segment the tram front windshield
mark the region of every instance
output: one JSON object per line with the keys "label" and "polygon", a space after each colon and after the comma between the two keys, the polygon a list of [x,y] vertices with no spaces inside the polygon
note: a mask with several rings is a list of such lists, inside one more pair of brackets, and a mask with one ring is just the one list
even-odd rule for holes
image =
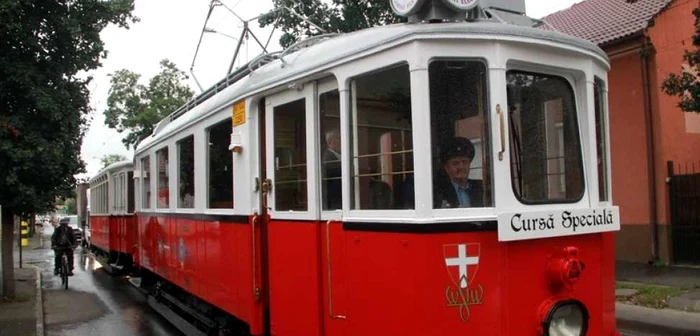
{"label": "tram front windshield", "polygon": [[430,87],[432,159],[433,179],[433,205],[434,209],[488,207],[493,206],[493,196],[491,172],[491,147],[489,138],[487,76],[485,63],[478,61],[454,60],[434,60],[429,64]]}

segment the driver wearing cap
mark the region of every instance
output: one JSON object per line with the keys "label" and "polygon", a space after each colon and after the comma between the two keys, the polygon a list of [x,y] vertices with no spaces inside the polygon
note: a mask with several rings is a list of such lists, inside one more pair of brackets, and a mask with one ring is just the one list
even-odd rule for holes
{"label": "driver wearing cap", "polygon": [[434,183],[434,202],[435,208],[452,208],[475,207],[483,207],[483,186],[482,181],[469,179],[470,167],[472,161],[475,155],[475,148],[469,139],[461,137],[456,137],[447,142],[442,148],[440,152],[440,160],[447,178],[443,183],[438,182]]}

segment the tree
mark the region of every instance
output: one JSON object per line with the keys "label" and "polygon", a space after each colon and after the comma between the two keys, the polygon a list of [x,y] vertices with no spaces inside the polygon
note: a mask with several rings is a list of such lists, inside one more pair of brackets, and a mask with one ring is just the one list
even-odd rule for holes
{"label": "tree", "polygon": [[321,34],[322,32],[315,29],[312,25],[296,16],[290,14],[283,9],[287,6],[324,30],[328,33],[339,33],[350,32],[371,27],[406,21],[406,19],[395,15],[391,9],[389,1],[363,0],[332,0],[330,4],[325,0],[273,0],[274,10],[262,15],[259,20],[260,27],[264,27],[272,24],[284,32],[279,42],[282,47],[286,48],[302,38]]}
{"label": "tree", "polygon": [[74,191],[74,175],[84,171],[84,164],[79,156],[83,136],[87,126],[87,117],[90,110],[88,85],[92,79],[85,72],[98,68],[101,59],[107,55],[99,33],[110,23],[126,28],[138,19],[132,16],[133,0],[96,1],[58,0],[33,1],[29,0],[0,0],[0,99],[0,171],[4,177],[0,181],[0,203],[2,207],[2,236],[3,297],[14,299],[13,244],[13,219],[15,215],[25,216],[52,210],[58,196],[70,197]]}
{"label": "tree", "polygon": [[127,136],[122,140],[127,149],[131,146],[136,147],[140,140],[152,133],[153,129],[157,123],[183,105],[194,96],[194,92],[181,81],[188,80],[188,76],[173,63],[165,59],[160,62],[161,72],[152,78],[147,87],[139,83],[140,75],[125,69],[119,70],[111,74],[111,85],[107,102],[108,107],[105,113],[105,125],[120,132],[128,131]]}
{"label": "tree", "polygon": [[673,96],[678,96],[680,100],[677,105],[682,111],[700,113],[700,81],[697,79],[700,74],[700,7],[693,10],[695,18],[695,34],[693,37],[693,42],[694,50],[686,50],[683,57],[684,61],[687,63],[687,67],[682,67],[679,74],[671,73],[662,83],[661,89],[667,94]]}
{"label": "tree", "polygon": [[76,215],[77,213],[77,208],[76,199],[74,198],[69,198],[65,203],[66,214],[71,215]]}
{"label": "tree", "polygon": [[115,163],[123,161],[128,159],[123,155],[119,154],[108,154],[101,157],[102,169],[103,169],[112,164]]}

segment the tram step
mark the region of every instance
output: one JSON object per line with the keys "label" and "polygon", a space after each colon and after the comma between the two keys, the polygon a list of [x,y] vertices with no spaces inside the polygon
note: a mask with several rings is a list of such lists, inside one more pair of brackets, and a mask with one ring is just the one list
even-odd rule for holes
{"label": "tram step", "polygon": [[110,264],[111,267],[115,269],[120,271],[123,270],[124,266],[116,264],[117,263],[112,263],[114,264]]}
{"label": "tram step", "polygon": [[161,304],[155,299],[151,296],[149,296],[147,301],[150,306],[175,326],[186,335],[201,336],[205,336],[205,334],[182,318],[166,306]]}
{"label": "tram step", "polygon": [[148,296],[148,291],[145,289],[141,287],[142,281],[143,280],[139,277],[128,277],[128,282],[145,297]]}

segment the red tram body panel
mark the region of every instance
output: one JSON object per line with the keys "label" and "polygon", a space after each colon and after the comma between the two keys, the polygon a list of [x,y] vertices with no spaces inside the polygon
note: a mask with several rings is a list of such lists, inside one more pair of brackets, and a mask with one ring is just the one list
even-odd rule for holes
{"label": "red tram body panel", "polygon": [[110,217],[107,215],[91,215],[90,218],[90,241],[91,245],[104,251],[110,251]]}
{"label": "red tram body panel", "polygon": [[220,221],[196,220],[139,214],[137,217],[139,242],[138,257],[141,267],[161,276],[168,281],[233,315],[250,322],[252,330],[258,333],[262,331],[262,321],[257,318],[261,314],[257,306],[251,279],[253,270],[252,259],[251,228],[246,217],[243,223]]}
{"label": "red tram body panel", "polygon": [[132,257],[137,256],[138,240],[138,231],[136,228],[136,220],[134,215],[115,215],[109,217],[110,229],[110,250],[116,251]]}

